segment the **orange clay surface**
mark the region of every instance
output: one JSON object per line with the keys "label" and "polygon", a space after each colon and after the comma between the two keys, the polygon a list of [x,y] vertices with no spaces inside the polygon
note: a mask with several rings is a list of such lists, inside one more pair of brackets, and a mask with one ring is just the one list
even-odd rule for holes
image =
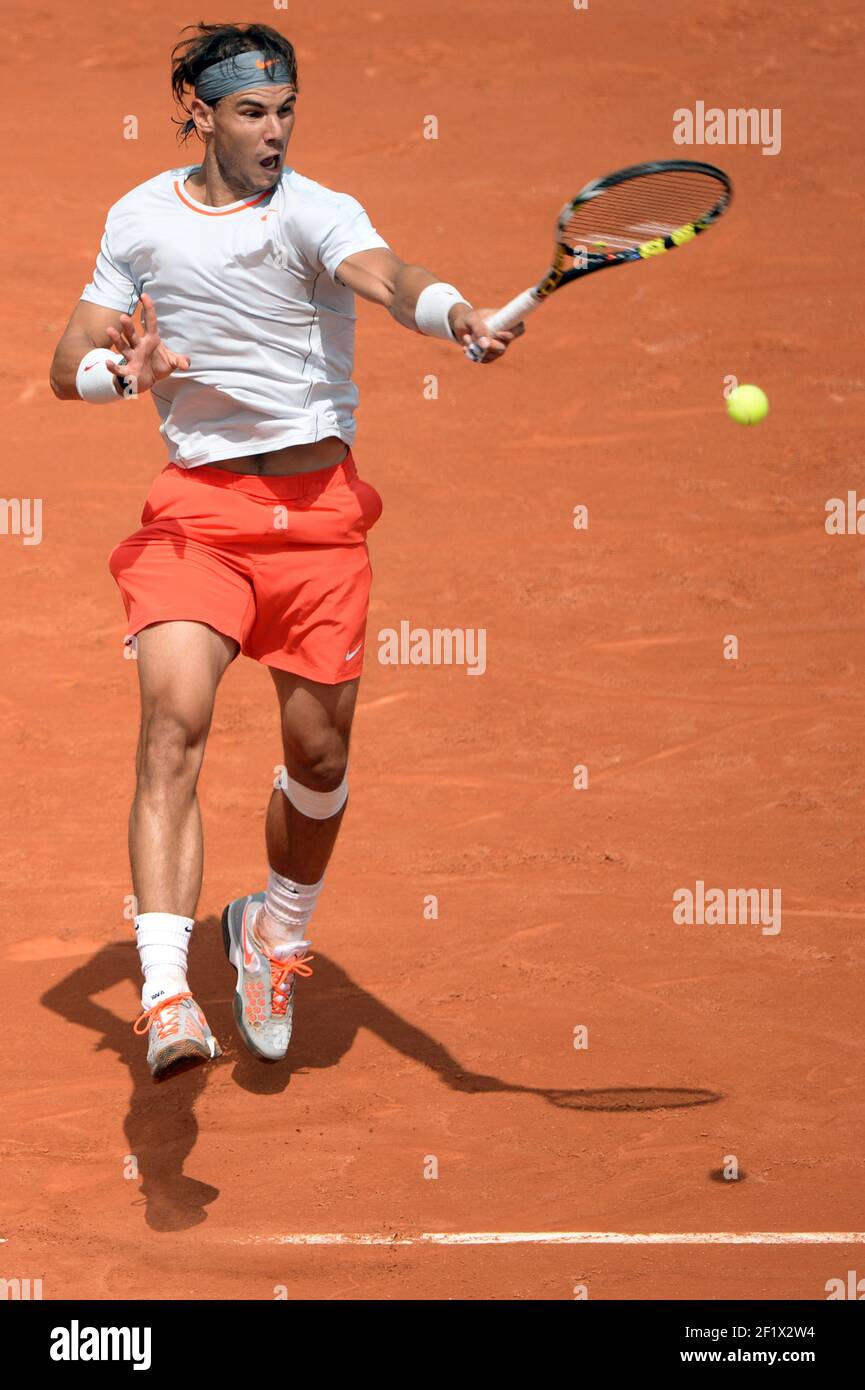
{"label": "orange clay surface", "polygon": [[[695,246],[562,292],[499,366],[475,369],[453,347],[408,335],[378,309],[359,306],[357,465],[386,501],[370,541],[376,581],[351,757],[351,804],[314,923],[315,977],[300,981],[295,1040],[284,1066],[257,1065],[236,1038],[218,918],[227,899],[263,885],[263,810],[280,750],[272,685],[263,669],[237,662],[222,686],[201,787],[207,867],[191,954],[191,984],[226,1052],[220,1062],[154,1086],[131,1026],[139,1008],[125,841],[137,718],[135,666],[123,656],[123,610],[105,563],[112,545],[132,530],[164,453],[150,401],[102,411],[54,401],[46,381],[52,349],[91,270],[108,206],[135,184],[178,162],[167,83],[169,47],[202,7],[128,0],[116,24],[97,5],[45,2],[20,19],[7,85],[6,246],[3,261],[5,496],[43,499],[42,544],[2,535],[2,1156],[0,1275],[43,1279],[45,1298],[270,1299],[279,1285],[293,1298],[570,1299],[578,1282],[595,1298],[825,1298],[824,1283],[865,1261],[861,1245],[548,1246],[281,1245],[280,1235],[325,1233],[410,1238],[426,1232],[859,1232],[863,1222],[863,593],[865,537],[825,533],[825,501],[864,486],[861,276],[862,169],[853,139],[861,91],[861,9],[852,1],[745,3],[533,0],[311,1],[237,16],[278,23],[299,47],[302,93],[291,161],[303,174],[358,196],[396,251],[458,284],[476,305],[499,304],[544,272],[558,206],[588,179],[643,158],[706,157],[729,169],[737,189],[730,217]],[[782,151],[674,145],[673,112],[696,103],[782,109]],[[379,664],[377,633],[400,624],[486,630],[487,670]],[[782,930],[674,924],[672,893],[696,885],[782,890]],[[765,388],[772,413],[758,430],[731,424],[721,394],[728,375]],[[575,765],[588,768],[588,789],[572,788]],[[573,1091],[568,1108],[542,1092]],[[732,1154],[740,1181],[720,1174]]]}

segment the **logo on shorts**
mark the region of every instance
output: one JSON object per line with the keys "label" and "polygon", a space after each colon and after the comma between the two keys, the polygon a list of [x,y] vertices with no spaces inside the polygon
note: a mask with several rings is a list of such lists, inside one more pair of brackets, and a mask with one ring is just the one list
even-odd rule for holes
{"label": "logo on shorts", "polygon": [[363,645],[363,641],[360,642],[356,648],[346,653],[346,661],[352,660],[354,656],[358,653]]}

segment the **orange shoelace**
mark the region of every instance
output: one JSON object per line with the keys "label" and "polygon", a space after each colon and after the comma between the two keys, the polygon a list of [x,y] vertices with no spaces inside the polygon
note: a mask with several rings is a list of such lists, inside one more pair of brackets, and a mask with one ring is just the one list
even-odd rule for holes
{"label": "orange shoelace", "polygon": [[152,1027],[156,1027],[158,1039],[161,1041],[180,1033],[180,1002],[193,997],[190,991],[180,993],[158,1002],[139,1016],[134,1025],[134,1033],[140,1035],[148,1032]]}
{"label": "orange shoelace", "polygon": [[301,957],[293,957],[284,962],[269,958],[271,972],[272,1000],[271,1011],[273,1016],[282,1017],[286,1012],[293,985],[292,976],[296,974],[307,977],[314,973],[306,963],[314,958],[311,954]]}

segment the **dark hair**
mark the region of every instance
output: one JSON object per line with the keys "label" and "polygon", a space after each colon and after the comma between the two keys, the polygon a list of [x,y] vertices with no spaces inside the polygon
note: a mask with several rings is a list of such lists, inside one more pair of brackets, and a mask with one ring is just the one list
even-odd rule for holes
{"label": "dark hair", "polygon": [[179,126],[178,141],[185,141],[196,128],[194,122],[189,116],[188,93],[193,92],[200,74],[212,64],[248,51],[260,50],[270,58],[284,60],[288,67],[291,81],[297,89],[297,60],[295,50],[291,42],[274,29],[264,25],[208,24],[187,25],[181,32],[194,31],[191,36],[180,40],[172,51],[172,89],[176,103],[187,114],[187,119],[174,121]]}

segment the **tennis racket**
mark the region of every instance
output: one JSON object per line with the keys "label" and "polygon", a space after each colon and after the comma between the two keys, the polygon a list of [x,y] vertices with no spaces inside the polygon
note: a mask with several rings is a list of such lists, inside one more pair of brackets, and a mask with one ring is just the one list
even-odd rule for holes
{"label": "tennis racket", "polygon": [[[565,285],[608,267],[648,260],[691,241],[715,223],[728,208],[732,197],[732,182],[723,171],[709,164],[679,160],[638,164],[589,183],[562,210],[557,221],[555,252],[551,267],[543,279],[490,316],[487,322],[490,333],[513,327]],[[485,353],[475,343],[464,348],[471,361],[480,361]]]}

